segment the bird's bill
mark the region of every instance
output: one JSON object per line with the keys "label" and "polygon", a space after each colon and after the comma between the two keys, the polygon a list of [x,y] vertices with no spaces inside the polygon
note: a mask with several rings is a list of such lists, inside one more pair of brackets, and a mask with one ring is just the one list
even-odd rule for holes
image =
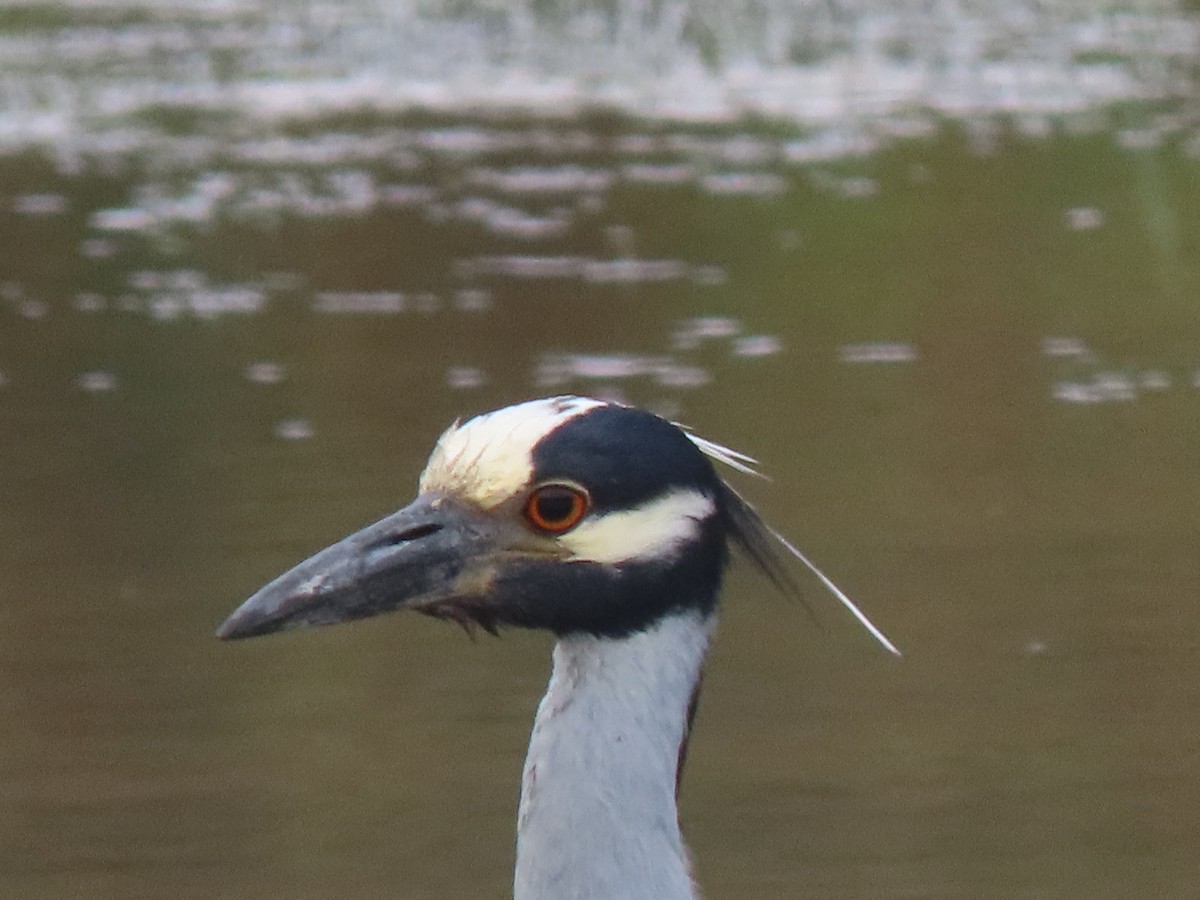
{"label": "bird's bill", "polygon": [[222,639],[240,639],[303,626],[326,625],[408,608],[489,628],[486,610],[480,608],[503,561],[514,554],[545,553],[545,548],[531,547],[527,531],[467,504],[442,495],[431,494],[418,497],[412,504],[324,549],[260,589],[223,622],[215,634]]}

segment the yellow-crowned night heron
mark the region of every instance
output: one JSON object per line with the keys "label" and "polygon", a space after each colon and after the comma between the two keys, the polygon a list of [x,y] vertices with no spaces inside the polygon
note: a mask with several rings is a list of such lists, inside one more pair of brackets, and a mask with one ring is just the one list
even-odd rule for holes
{"label": "yellow-crowned night heron", "polygon": [[[550,685],[537,713],[522,780],[514,893],[516,900],[689,900],[697,896],[677,818],[676,792],[729,548],[732,543],[776,580],[786,580],[780,546],[792,551],[716,473],[712,459],[744,469],[753,460],[688,433],[658,416],[619,404],[575,397],[559,397],[514,405],[452,426],[439,440],[421,477],[419,495],[411,505],[327,548],[264,587],[228,618],[217,633],[224,638],[242,638],[302,625],[322,625],[405,608],[492,631],[506,625],[548,630],[558,636]],[[895,650],[832,584],[817,574],[889,649]]]}

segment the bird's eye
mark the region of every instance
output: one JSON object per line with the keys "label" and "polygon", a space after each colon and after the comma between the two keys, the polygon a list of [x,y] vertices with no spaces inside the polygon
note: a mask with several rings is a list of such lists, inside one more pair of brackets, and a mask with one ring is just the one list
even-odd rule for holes
{"label": "bird's eye", "polygon": [[558,534],[566,532],[577,524],[587,512],[590,505],[590,499],[583,489],[570,485],[556,483],[543,485],[535,489],[526,501],[524,512],[526,519],[536,528],[542,531]]}

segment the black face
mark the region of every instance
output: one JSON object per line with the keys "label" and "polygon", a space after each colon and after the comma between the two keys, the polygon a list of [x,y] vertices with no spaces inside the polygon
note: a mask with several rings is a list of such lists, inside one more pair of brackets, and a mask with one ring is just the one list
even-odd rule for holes
{"label": "black face", "polygon": [[708,458],[676,425],[642,410],[614,405],[598,408],[569,421],[545,437],[533,450],[534,481],[564,479],[584,486],[592,497],[592,515],[635,509],[680,487],[713,497],[717,513],[699,527],[698,538],[667,559],[606,563],[521,560],[506,570],[497,581],[498,593],[504,597],[502,622],[514,625],[547,629],[559,634],[579,632],[617,638],[645,628],[668,613],[691,607],[707,613],[715,607],[727,555],[725,489]]}
{"label": "black face", "polygon": [[[412,505],[326,549],[261,590],[228,619],[219,632],[223,637],[243,637],[300,625],[326,624],[406,608],[494,630],[499,625],[546,629],[560,635],[582,633],[616,638],[641,630],[670,613],[689,608],[708,613],[715,606],[727,555],[727,536],[739,539],[738,500],[717,476],[709,459],[679,428],[654,415],[628,407],[601,406],[569,419],[542,438],[532,449],[533,471],[527,493],[486,511],[451,495],[423,494]],[[591,518],[638,509],[680,489],[713,499],[714,513],[694,523],[694,536],[660,555],[632,547],[628,558],[588,561],[569,551],[558,539]],[[588,500],[582,510],[572,505],[571,495],[562,485],[582,487]],[[542,496],[535,491],[548,482],[556,487]]]}
{"label": "black face", "polygon": [[722,485],[709,459],[677,426],[657,416],[635,408],[611,405],[597,408],[568,421],[543,438],[533,450],[534,482],[563,477],[588,487],[598,512],[635,508],[675,488],[691,488],[716,496]]}

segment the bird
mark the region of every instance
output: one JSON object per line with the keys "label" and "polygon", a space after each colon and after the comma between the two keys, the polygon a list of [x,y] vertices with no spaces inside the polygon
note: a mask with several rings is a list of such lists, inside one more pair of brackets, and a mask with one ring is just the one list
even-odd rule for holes
{"label": "bird", "polygon": [[560,395],[519,403],[452,424],[436,442],[411,504],[320,551],[261,588],[219,625],[218,638],[237,639],[408,609],[494,634],[504,626],[547,631],[555,637],[550,683],[536,713],[520,784],[513,900],[696,900],[699,896],[679,822],[677,798],[727,561],[735,548],[779,585],[787,584],[786,554],[798,555],[888,650],[900,652],[808,559],[774,531],[720,475],[715,464],[754,472],[755,460],[650,412],[618,402]]}

